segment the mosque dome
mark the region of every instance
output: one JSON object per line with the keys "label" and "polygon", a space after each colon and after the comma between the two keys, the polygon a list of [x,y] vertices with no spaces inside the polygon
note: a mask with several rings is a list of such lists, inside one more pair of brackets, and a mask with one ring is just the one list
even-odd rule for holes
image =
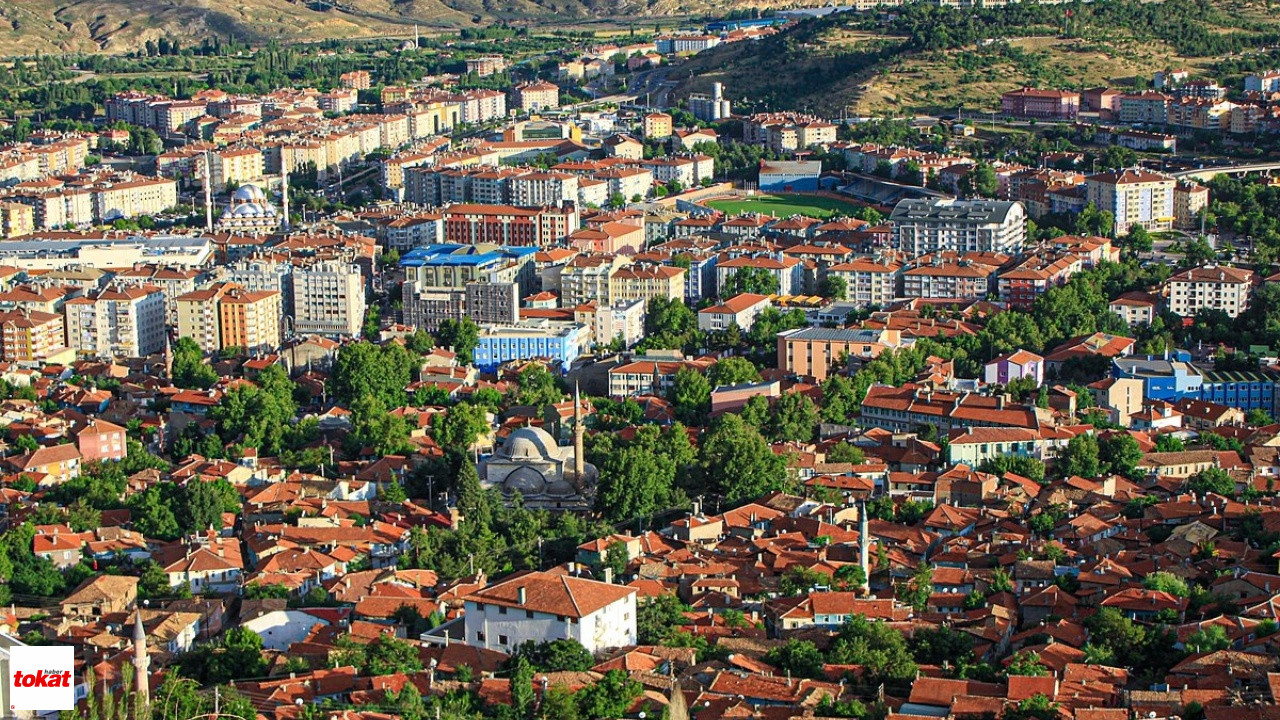
{"label": "mosque dome", "polygon": [[517,469],[507,476],[503,483],[503,491],[505,495],[517,492],[527,496],[532,495],[539,495],[545,492],[547,485],[546,481],[540,472],[531,467],[526,466]]}
{"label": "mosque dome", "polygon": [[555,449],[556,443],[550,434],[540,428],[532,427],[524,427],[515,430],[507,438],[499,454],[503,457],[511,460],[524,461],[547,461],[556,457]]}

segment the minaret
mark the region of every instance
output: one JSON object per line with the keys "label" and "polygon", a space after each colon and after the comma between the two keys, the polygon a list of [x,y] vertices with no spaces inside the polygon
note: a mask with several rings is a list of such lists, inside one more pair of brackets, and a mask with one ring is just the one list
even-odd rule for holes
{"label": "minaret", "polygon": [[585,429],[581,403],[580,390],[577,381],[575,381],[574,396],[574,466],[575,480],[581,482],[585,474],[584,443],[584,437]]}
{"label": "minaret", "polygon": [[288,169],[287,164],[283,157],[282,152],[282,208],[283,212],[282,219],[282,229],[287,232],[290,224],[289,207]]}
{"label": "minaret", "polygon": [[204,151],[204,164],[203,185],[206,226],[206,232],[213,232],[212,204],[211,177],[211,160],[209,151]]}
{"label": "minaret", "polygon": [[864,575],[863,589],[869,593],[870,588],[869,577],[870,577],[869,542],[869,522],[867,514],[867,504],[865,499],[859,499],[857,503],[859,519],[859,563]]}
{"label": "minaret", "polygon": [[135,689],[136,693],[135,704],[137,711],[137,717],[147,717],[150,700],[149,689],[149,673],[150,661],[147,651],[146,636],[141,615],[141,608],[136,610],[133,636],[134,656],[132,661],[135,671]]}

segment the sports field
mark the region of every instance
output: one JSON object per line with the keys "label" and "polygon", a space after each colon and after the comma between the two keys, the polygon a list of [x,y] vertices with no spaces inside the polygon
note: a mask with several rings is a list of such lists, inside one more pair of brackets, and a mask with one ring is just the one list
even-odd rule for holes
{"label": "sports field", "polygon": [[783,217],[799,214],[823,219],[836,215],[852,215],[861,207],[857,204],[830,197],[792,194],[763,194],[752,197],[729,198],[709,200],[705,204],[709,207],[729,215],[754,212]]}

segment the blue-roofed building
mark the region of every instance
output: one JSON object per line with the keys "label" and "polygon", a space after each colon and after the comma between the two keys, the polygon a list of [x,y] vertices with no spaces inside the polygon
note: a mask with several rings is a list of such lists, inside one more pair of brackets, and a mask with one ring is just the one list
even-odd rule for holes
{"label": "blue-roofed building", "polygon": [[1203,380],[1198,399],[1237,408],[1246,411],[1260,409],[1272,415],[1276,414],[1276,383],[1280,378],[1280,374],[1270,371],[1252,371],[1215,370],[1202,372]]}
{"label": "blue-roofed building", "polygon": [[774,25],[785,24],[790,18],[775,16],[769,17],[751,18],[728,20],[721,20],[709,23],[706,27],[708,32],[722,33],[740,29],[766,27]]}
{"label": "blue-roofed building", "polygon": [[400,265],[406,275],[403,293],[403,319],[406,324],[434,331],[443,320],[469,317],[477,323],[509,324],[518,321],[519,299],[536,290],[537,273],[533,259],[540,248],[491,245],[435,244],[411,249],[400,258]]}
{"label": "blue-roofed building", "polygon": [[505,325],[487,325],[481,327],[474,354],[473,364],[483,372],[494,372],[504,363],[516,360],[546,359],[561,373],[566,372],[590,342],[591,330],[586,325],[570,322],[558,322],[540,319]]}
{"label": "blue-roofed building", "polygon": [[1157,357],[1118,357],[1113,359],[1111,377],[1118,379],[1133,378],[1143,381],[1143,397],[1149,400],[1161,400],[1172,402],[1185,398],[1201,399],[1201,388],[1204,380],[1201,371],[1193,366],[1185,354],[1181,354],[1172,359]]}

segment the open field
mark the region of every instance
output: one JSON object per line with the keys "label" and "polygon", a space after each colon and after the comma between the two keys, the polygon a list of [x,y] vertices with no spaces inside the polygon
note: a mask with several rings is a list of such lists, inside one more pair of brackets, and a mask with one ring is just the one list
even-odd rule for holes
{"label": "open field", "polygon": [[860,205],[830,197],[793,194],[763,194],[752,197],[744,197],[732,199],[716,199],[705,202],[707,206],[730,215],[752,212],[772,215],[778,217],[801,215],[824,219],[836,215],[848,215],[859,209]]}

